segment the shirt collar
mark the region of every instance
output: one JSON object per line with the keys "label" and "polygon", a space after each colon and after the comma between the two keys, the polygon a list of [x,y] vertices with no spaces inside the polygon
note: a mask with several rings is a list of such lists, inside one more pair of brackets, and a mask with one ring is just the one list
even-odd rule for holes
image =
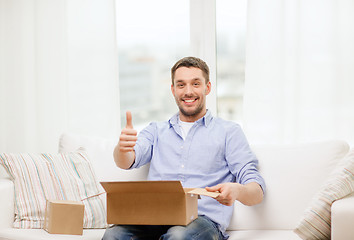
{"label": "shirt collar", "polygon": [[[201,118],[196,121],[199,125],[204,125],[206,128],[210,122],[211,121],[213,117],[210,111],[208,109],[206,113],[202,118]],[[171,127],[178,124],[179,114],[180,113],[176,113],[176,114],[172,116],[169,120],[170,126]]]}

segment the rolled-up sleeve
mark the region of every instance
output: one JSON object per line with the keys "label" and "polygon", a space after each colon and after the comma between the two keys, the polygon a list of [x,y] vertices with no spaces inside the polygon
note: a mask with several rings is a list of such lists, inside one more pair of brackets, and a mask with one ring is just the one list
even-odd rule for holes
{"label": "rolled-up sleeve", "polygon": [[236,124],[231,126],[228,130],[226,141],[226,151],[225,155],[229,168],[230,172],[235,176],[236,182],[242,184],[246,184],[251,182],[255,182],[259,184],[265,193],[266,187],[265,182],[263,178],[260,174],[258,170],[258,159],[252,151],[244,134],[240,126]]}
{"label": "rolled-up sleeve", "polygon": [[152,157],[152,152],[153,148],[154,138],[156,127],[156,123],[152,123],[149,125],[140,132],[138,136],[138,139],[135,146],[134,145],[135,155],[135,161],[131,167],[132,168],[138,168],[150,162]]}

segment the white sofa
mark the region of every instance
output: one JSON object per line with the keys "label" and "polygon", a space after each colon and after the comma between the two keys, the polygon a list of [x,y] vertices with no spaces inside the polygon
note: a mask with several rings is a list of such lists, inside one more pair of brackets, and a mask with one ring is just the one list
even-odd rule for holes
{"label": "white sofa", "polygon": [[[347,143],[340,141],[327,141],[325,142],[280,146],[269,145],[251,147],[260,160],[259,170],[265,179],[267,186],[267,191],[264,201],[259,205],[248,207],[238,203],[234,205],[235,210],[228,231],[231,240],[274,240],[279,239],[284,240],[301,239],[293,231],[301,220],[305,211],[309,206],[312,200],[337,164],[349,151],[349,147]],[[118,169],[113,162],[112,151],[117,141],[67,134],[63,134],[60,139],[59,152],[68,152],[73,151],[82,146],[86,148],[99,181],[118,180],[145,180],[149,166],[130,171]],[[99,240],[103,235],[105,229],[85,229],[83,236],[63,235],[52,235],[41,229],[16,229],[11,227],[14,217],[14,189],[12,181],[7,177],[3,169],[0,170],[0,240],[38,240],[51,239],[55,240],[74,239]],[[335,201],[331,208],[332,220],[331,232],[333,240],[343,240],[354,239],[354,228],[350,225],[354,217],[354,195],[351,194],[342,199]]]}

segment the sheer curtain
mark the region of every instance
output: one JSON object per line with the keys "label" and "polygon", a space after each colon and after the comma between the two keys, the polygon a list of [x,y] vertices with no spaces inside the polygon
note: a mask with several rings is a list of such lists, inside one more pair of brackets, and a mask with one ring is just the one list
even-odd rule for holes
{"label": "sheer curtain", "polygon": [[56,152],[60,134],[67,131],[80,134],[107,137],[118,136],[119,120],[119,101],[117,59],[115,28],[114,0],[97,1],[93,0],[54,0],[50,1],[42,0],[0,0],[0,152]]}
{"label": "sheer curtain", "polygon": [[330,139],[342,139],[354,144],[354,9],[354,0],[249,0],[248,9],[248,26],[246,56],[246,80],[244,104],[244,126],[246,134],[252,143],[294,143],[325,140]]}

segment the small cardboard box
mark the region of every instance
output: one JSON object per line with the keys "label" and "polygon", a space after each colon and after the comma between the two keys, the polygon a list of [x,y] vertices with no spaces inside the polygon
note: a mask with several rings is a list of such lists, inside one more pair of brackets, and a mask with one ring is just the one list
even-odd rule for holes
{"label": "small cardboard box", "polygon": [[61,234],[80,235],[84,234],[83,233],[84,204],[80,202],[73,201],[59,200],[47,200],[45,214],[44,224],[44,228],[48,233],[55,234]]}
{"label": "small cardboard box", "polygon": [[[119,224],[123,225],[127,224],[142,225],[186,225],[198,217],[198,193],[189,193],[192,189],[184,189],[179,181],[134,181],[130,182],[100,182],[107,193],[107,223],[112,224]],[[215,196],[215,193],[207,193],[201,195]]]}

